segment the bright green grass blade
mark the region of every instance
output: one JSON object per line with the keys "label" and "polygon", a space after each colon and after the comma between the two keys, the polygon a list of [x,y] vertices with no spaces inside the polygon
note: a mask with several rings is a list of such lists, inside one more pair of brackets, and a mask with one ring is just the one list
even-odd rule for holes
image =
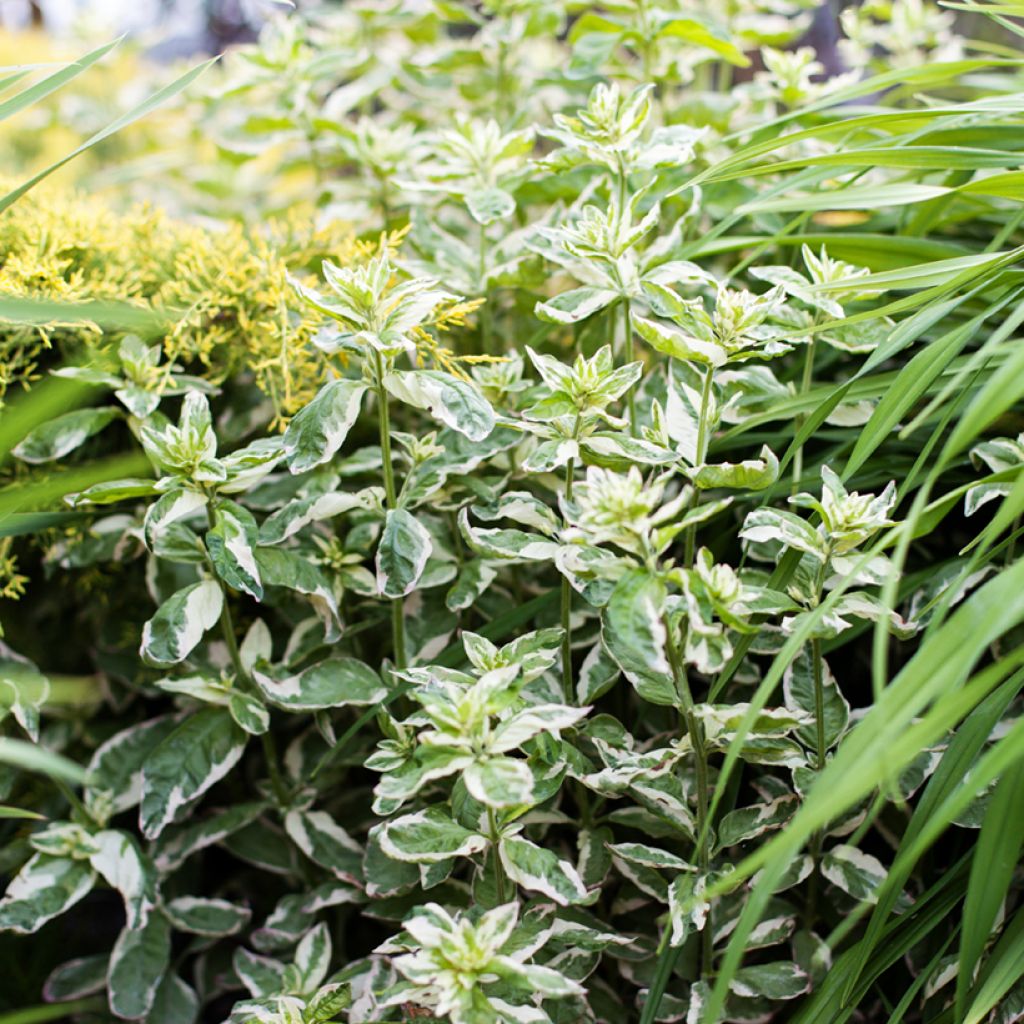
{"label": "bright green grass blade", "polygon": [[15,1010],[0,1014],[0,1024],[44,1024],[49,1021],[70,1020],[75,1014],[104,1013],[108,1002],[102,995],[68,1002],[48,1004]]}
{"label": "bright green grass blade", "polygon": [[871,954],[866,972],[849,1004],[842,1000],[841,993],[850,980],[851,966],[857,947],[846,950],[837,957],[821,985],[798,1010],[793,1019],[793,1024],[843,1024],[853,1016],[859,1003],[874,983],[884,972],[937,930],[948,930],[950,914],[962,898],[966,883],[968,861],[965,856],[916,900],[912,909],[889,924],[881,941]]}
{"label": "bright green grass blade", "polygon": [[37,746],[27,742],[6,737],[0,737],[0,762],[22,770],[37,772],[61,780],[77,783],[85,781],[85,770],[64,756]]}
{"label": "bright green grass blade", "polygon": [[1000,909],[1010,887],[1024,841],[1024,816],[1021,812],[1021,804],[1024,799],[1024,763],[1018,763],[1000,778],[989,802],[975,847],[967,893],[963,907],[958,969],[956,984],[956,1018],[963,1018],[969,988],[977,964],[990,937]]}
{"label": "bright green grass blade", "polygon": [[963,1019],[963,1024],[979,1024],[997,1003],[1024,974],[1024,907],[1016,914],[1001,936],[986,964],[970,1006]]}
{"label": "bright green grass blade", "polygon": [[[895,907],[898,897],[920,856],[944,829],[935,823],[952,820],[951,802],[955,800],[966,804],[987,782],[965,790],[964,783],[992,731],[1024,684],[1024,671],[1018,671],[974,709],[957,730],[921,796],[901,840],[901,845],[885,879],[877,892],[877,901],[860,944],[853,972],[843,996],[844,1003],[850,999],[853,986],[864,969],[871,951],[878,942]],[[921,843],[921,836],[927,834],[928,841]]]}
{"label": "bright green grass blade", "polygon": [[0,819],[16,819],[39,820],[46,820],[44,815],[31,811],[6,805],[0,805]]}
{"label": "bright green grass blade", "polygon": [[940,463],[945,465],[957,454],[968,447],[984,430],[1017,402],[1024,393],[1024,346],[1017,344],[1012,356],[1003,366],[1000,373],[993,375],[975,397],[967,411],[958,423],[949,437],[940,456]]}
{"label": "bright green grass blade", "polygon": [[[762,872],[733,933],[708,1007],[712,1017],[721,1011],[729,984],[740,964],[749,933],[757,923],[778,878],[812,834],[910,762],[924,746],[932,742],[971,709],[958,689],[973,665],[992,641],[1024,620],[1024,560],[987,582],[964,601],[940,632],[926,640],[865,717],[852,730],[810,790],[803,805],[785,829],[735,867],[726,881],[712,888],[724,892],[758,871]],[[793,644],[793,635],[770,667],[730,748],[721,775],[727,775],[735,747],[742,742],[751,724],[746,721],[759,711],[799,644]],[[985,693],[969,692],[971,703],[981,699]]]}
{"label": "bright green grass blade", "polygon": [[948,146],[910,146],[890,148],[888,142],[878,145],[832,153],[825,153],[744,168],[715,176],[717,180],[730,180],[766,174],[775,174],[807,167],[889,167],[936,170],[1018,167],[1022,159],[1019,153],[995,149],[984,149]]}
{"label": "bright green grass blade", "polygon": [[949,332],[917,353],[900,371],[890,387],[885,390],[870,419],[859,435],[844,471],[846,477],[857,471],[892,432],[903,416],[922,396],[953,359],[973,337],[985,320],[1008,303],[1015,296],[1008,296],[967,323]]}
{"label": "bright green grass blade", "polygon": [[17,296],[0,296],[0,320],[20,324],[44,326],[86,324],[118,331],[130,331],[146,338],[166,332],[172,324],[171,315],[124,302],[101,300],[73,303],[60,300],[37,299]]}
{"label": "bright green grass blade", "polygon": [[0,198],[0,214],[38,183],[76,157],[135,121],[143,117],[187,88],[198,76],[215,62],[216,57],[195,67],[124,114],[93,135],[70,153],[50,165],[16,188]]}
{"label": "bright green grass blade", "polygon": [[118,39],[87,54],[83,57],[6,100],[0,103],[0,120],[5,120],[56,91],[75,78],[101,59],[122,41]]}

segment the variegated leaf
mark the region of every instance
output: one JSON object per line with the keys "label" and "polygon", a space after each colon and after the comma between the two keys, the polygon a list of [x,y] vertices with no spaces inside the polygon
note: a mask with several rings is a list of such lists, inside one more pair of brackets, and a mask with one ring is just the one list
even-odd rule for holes
{"label": "variegated leaf", "polygon": [[568,862],[560,859],[554,852],[539,846],[521,836],[507,836],[502,838],[498,847],[500,860],[508,877],[527,890],[541,893],[563,906],[583,901],[587,896],[587,891],[575,867]]}
{"label": "variegated leaf", "polygon": [[405,596],[415,588],[425,568],[433,546],[430,535],[422,525],[409,511],[400,508],[388,510],[384,530],[379,543],[376,559],[376,574],[378,589],[382,595],[394,599]]}
{"label": "variegated leaf", "polygon": [[153,617],[144,625],[140,652],[141,656],[151,664],[163,667],[173,665],[185,659],[202,639],[206,631],[216,624],[222,611],[223,597],[219,586],[214,580],[205,580],[180,589],[162,604]]}
{"label": "variegated leaf", "polygon": [[187,718],[150,753],[143,765],[143,793],[140,811],[140,826],[147,838],[153,839],[218,781],[222,779],[241,758],[248,736],[237,726],[226,707],[206,707]]}

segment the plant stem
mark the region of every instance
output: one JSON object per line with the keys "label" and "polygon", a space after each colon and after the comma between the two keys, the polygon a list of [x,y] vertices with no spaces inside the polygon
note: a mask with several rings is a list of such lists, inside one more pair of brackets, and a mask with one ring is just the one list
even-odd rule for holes
{"label": "plant stem", "polygon": [[[568,704],[573,704],[573,682],[571,636],[572,587],[568,578],[563,573],[561,583],[561,624],[563,632],[562,641],[562,682],[564,698]],[[572,497],[575,460],[571,458],[566,465],[565,498],[569,502]]]}
{"label": "plant stem", "polygon": [[[666,646],[676,688],[682,703],[683,718],[694,752],[697,806],[697,861],[701,874],[706,876],[710,866],[708,811],[710,801],[707,754],[702,729],[695,712],[695,705],[669,619],[666,614],[662,619],[666,634]],[[702,933],[701,978],[711,974],[713,963],[713,927],[712,914],[710,908]]]}
{"label": "plant stem", "polygon": [[[375,372],[375,389],[377,396],[380,443],[382,454],[382,467],[384,478],[386,508],[392,512],[397,506],[397,496],[394,471],[391,452],[388,394],[384,383],[384,363],[380,352],[374,350]],[[394,598],[391,603],[392,641],[394,662],[397,669],[402,670],[406,667],[403,602],[401,598]]]}
{"label": "plant stem", "polygon": [[[812,337],[807,346],[803,371],[801,381],[800,392],[801,396],[810,390],[813,379],[813,373],[815,353],[815,341]],[[801,444],[794,453],[793,462],[792,493],[796,493],[799,488],[799,483],[803,469],[803,447]],[[805,416],[801,415],[794,420],[795,430],[798,434],[805,421]]]}
{"label": "plant stem", "polygon": [[818,637],[811,640],[811,649],[816,727],[816,768],[819,772],[824,768],[826,755],[826,741],[824,715],[824,693],[821,642]]}
{"label": "plant stem", "polygon": [[53,778],[52,780],[59,791],[71,807],[73,812],[79,815],[83,824],[89,823],[93,820],[83,803],[77,795],[65,781],[59,778]]}
{"label": "plant stem", "polygon": [[[227,586],[216,573],[211,564],[212,575],[217,582],[222,594],[220,621],[221,630],[236,677],[236,681],[242,684],[242,688],[251,693],[254,689],[252,681],[242,661],[229,605],[229,594]],[[260,735],[263,753],[275,798],[280,806],[284,807],[290,802],[288,790],[280,771],[277,752],[272,733],[269,729]],[[211,530],[216,524],[212,496],[207,502],[207,519]]]}
{"label": "plant stem", "polygon": [[[811,642],[812,677],[815,714],[815,769],[819,772],[824,768],[827,754],[827,744],[824,717],[824,682],[823,661],[820,638],[814,637]],[[813,833],[809,846],[809,850],[813,864],[808,886],[808,896],[805,914],[805,922],[807,930],[812,930],[816,917],[819,867],[824,837],[823,829],[818,829]],[[827,557],[816,572],[814,605],[820,603],[828,561]]]}
{"label": "plant stem", "polygon": [[488,807],[487,811],[489,835],[491,843],[492,861],[495,875],[496,897],[499,905],[505,902],[506,895],[505,874],[500,858],[498,846],[499,842],[499,835],[494,808]]}
{"label": "plant stem", "polygon": [[[624,363],[629,364],[635,361],[633,331],[633,324],[631,302],[627,297],[623,302],[624,336]],[[628,414],[630,423],[630,433],[632,437],[638,437],[638,425],[636,417],[634,391],[631,387],[627,395]]]}
{"label": "plant stem", "polygon": [[[571,631],[572,587],[567,577],[563,573],[561,584],[561,624],[563,632],[561,653],[562,657],[562,682],[564,698],[568,704],[573,704],[573,677],[572,666]],[[564,496],[566,503],[572,501],[575,465],[575,458],[570,458],[566,465]],[[573,433],[573,440],[577,439],[581,424],[581,416],[577,413]]]}
{"label": "plant stem", "polygon": [[484,302],[479,311],[480,318],[481,350],[482,354],[491,354],[492,343],[491,314],[489,302],[490,298],[486,282],[487,274],[486,269],[488,246],[485,224],[480,223],[479,228],[478,261],[477,275],[478,279],[478,292]]}
{"label": "plant stem", "polygon": [[[705,369],[702,385],[698,424],[698,429],[695,447],[695,466],[704,465],[709,445],[708,432],[708,415],[712,392],[714,368],[709,365]],[[686,528],[684,548],[686,566],[692,566],[695,552],[696,534],[696,523]],[[700,492],[695,487],[690,509],[696,508],[700,498]]]}

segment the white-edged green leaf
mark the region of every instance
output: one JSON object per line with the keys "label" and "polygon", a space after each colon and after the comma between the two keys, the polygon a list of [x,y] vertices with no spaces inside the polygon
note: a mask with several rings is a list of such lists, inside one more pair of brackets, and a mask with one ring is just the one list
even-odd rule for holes
{"label": "white-edged green leaf", "polygon": [[177,488],[163,494],[147,508],[143,525],[143,536],[148,548],[153,551],[170,526],[204,509],[208,502],[207,496],[200,491],[184,488]]}
{"label": "white-edged green leaf", "polygon": [[[813,660],[810,645],[803,648],[785,672],[783,690],[786,706],[809,715],[816,723],[816,707]],[[826,661],[822,657],[820,666],[822,687],[824,734],[826,748],[833,746],[846,729],[850,715],[849,705],[839,690],[835,679]],[[797,729],[796,735],[806,746],[813,749],[817,741],[816,724]]]}
{"label": "white-edged green leaf", "polygon": [[388,510],[376,557],[376,575],[378,590],[384,596],[395,599],[405,596],[413,590],[421,577],[432,549],[432,541],[429,533],[411,512],[400,508]]}
{"label": "white-edged green leaf", "polygon": [[737,463],[706,464],[698,467],[689,474],[692,482],[699,489],[727,488],[758,491],[769,487],[777,480],[779,472],[779,462],[769,447],[763,445],[759,457]]}
{"label": "white-edged green leaf", "polygon": [[675,876],[669,887],[669,918],[672,930],[670,942],[673,947],[678,947],[692,934],[701,930],[706,924],[710,905],[704,896],[704,881],[702,877],[689,871]]}
{"label": "white-edged green leaf", "polygon": [[466,194],[465,199],[468,210],[475,221],[482,225],[488,225],[498,220],[508,218],[515,212],[516,206],[514,198],[504,189],[497,187],[490,187],[474,190]]}
{"label": "white-edged green leaf", "polygon": [[221,899],[184,896],[172,900],[165,905],[166,915],[177,930],[193,934],[208,936],[223,936],[237,933],[247,925],[252,916],[249,908],[237,905]]}
{"label": "white-edged green leaf", "polygon": [[740,968],[731,980],[729,987],[731,992],[742,998],[764,998],[772,1001],[793,999],[807,992],[810,986],[810,979],[797,964],[787,961],[779,961],[771,963],[753,965]]}
{"label": "white-edged green leaf", "polygon": [[95,792],[103,790],[111,799],[111,813],[116,814],[135,806],[142,799],[142,770],[145,759],[154,748],[176,728],[180,721],[179,715],[166,715],[131,726],[117,733],[94,751],[87,770],[87,790]]}
{"label": "white-edged green leaf", "polygon": [[353,509],[376,509],[382,506],[385,492],[379,487],[370,487],[354,492],[333,491],[313,497],[293,500],[275,512],[264,521],[259,531],[259,544],[274,545],[295,534],[310,522],[317,522],[333,518]]}
{"label": "white-edged green leaf", "polygon": [[255,558],[255,551],[258,541],[258,527],[251,512],[234,502],[221,500],[216,507],[214,526],[207,531],[205,540],[212,564],[218,576],[232,588],[243,591],[258,600],[263,598],[263,588],[258,565]]}
{"label": "white-edged green leaf", "polygon": [[459,856],[469,856],[485,849],[488,844],[487,837],[465,828],[452,819],[449,813],[439,807],[430,807],[422,811],[385,822],[378,834],[378,839],[385,854],[397,860],[418,863],[433,863]]}
{"label": "white-edged green leaf", "polygon": [[109,956],[105,953],[75,958],[64,962],[54,969],[47,978],[43,990],[43,997],[47,1002],[56,1003],[78,999],[104,990],[106,986],[106,976]]}
{"label": "white-edged green leaf", "polygon": [[494,411],[487,400],[474,384],[440,371],[428,370],[394,371],[384,377],[386,389],[400,401],[428,411],[436,419],[474,441],[482,441],[491,433],[496,423]]}
{"label": "white-edged green leaf", "polygon": [[363,662],[347,656],[335,656],[294,674],[285,675],[258,668],[253,671],[253,677],[266,699],[276,706],[292,711],[307,711],[352,705],[365,706],[376,704],[387,695],[387,690],[377,672]]}
{"label": "white-edged green leaf", "polygon": [[326,922],[321,922],[304,935],[297,948],[293,963],[300,976],[300,991],[305,994],[314,992],[320,985],[327,974],[330,967],[332,948],[330,934]]}
{"label": "white-edged green leaf", "polygon": [[463,770],[462,780],[471,795],[485,805],[498,808],[515,806],[529,803],[533,799],[534,783],[533,775],[525,761],[496,755],[475,761]]}
{"label": "white-edged green leaf", "polygon": [[158,897],[156,872],[150,860],[143,853],[134,837],[126,833],[107,829],[97,833],[92,837],[99,850],[88,858],[91,866],[109,885],[120,893],[124,901],[128,928],[140,928],[145,925]]}
{"label": "white-edged green leaf", "polygon": [[521,836],[503,836],[498,847],[500,860],[509,878],[527,890],[541,893],[563,906],[584,901],[587,897],[587,891],[575,867],[567,861],[562,860],[552,851],[541,847]]}
{"label": "white-edged green leaf", "polygon": [[107,979],[109,1004],[112,1012],[123,1019],[138,1020],[146,1018],[155,1003],[156,994],[170,961],[171,949],[170,926],[163,914],[153,913],[142,928],[123,928],[112,950]]}
{"label": "white-edged green leaf", "polygon": [[117,409],[108,407],[75,410],[55,417],[32,430],[12,450],[16,457],[31,464],[39,464],[61,458],[78,448],[90,437],[97,433],[120,415]]}
{"label": "white-edged green leaf", "polygon": [[270,713],[259,699],[251,694],[235,689],[230,692],[227,706],[230,713],[235,722],[247,733],[251,735],[262,735],[270,728]]}
{"label": "white-edged green leaf", "polygon": [[8,886],[0,905],[0,931],[11,931],[21,934],[30,934],[84,898],[92,888],[95,880],[95,873],[87,861],[36,853],[21,869]]}
{"label": "white-edged green leaf", "polygon": [[747,516],[739,536],[753,542],[773,542],[810,554],[821,563],[825,560],[825,541],[810,524],[796,515],[785,510],[764,507],[753,510]]}
{"label": "white-edged green leaf", "polygon": [[459,527],[464,538],[472,550],[483,558],[503,560],[547,561],[553,559],[559,548],[558,543],[542,535],[514,529],[479,528],[471,525],[466,507],[459,512]]}
{"label": "white-edged green leaf", "polygon": [[144,625],[140,653],[149,664],[163,667],[174,665],[186,658],[201,640],[206,631],[216,624],[222,611],[223,597],[219,586],[214,580],[205,580],[182,588],[161,605],[154,616]]}
{"label": "white-edged green leaf", "polygon": [[328,813],[321,811],[302,811],[292,810],[286,815],[284,824],[288,834],[309,858],[344,881],[359,882],[361,878],[363,849]]}
{"label": "white-edged green leaf", "polygon": [[561,294],[547,301],[537,303],[534,312],[539,319],[558,324],[575,324],[604,309],[619,298],[616,292],[606,289],[584,286]]}
{"label": "white-edged green leaf", "polygon": [[248,736],[234,721],[228,710],[222,707],[205,707],[187,718],[159,743],[146,759],[143,766],[143,793],[140,811],[140,826],[146,838],[155,839],[165,827],[226,775],[242,756]]}
{"label": "white-edged green leaf", "polygon": [[566,705],[552,704],[531,706],[514,714],[497,725],[494,730],[489,748],[492,753],[505,753],[517,749],[530,739],[542,733],[557,735],[563,730],[573,726],[589,713],[590,707],[574,708]]}
{"label": "white-edged green leaf", "polygon": [[257,954],[239,946],[234,953],[232,963],[235,972],[253,998],[260,998],[280,991],[285,972],[285,966],[277,960]]}
{"label": "white-edged green leaf", "polygon": [[877,900],[877,888],[885,881],[887,871],[878,859],[854,847],[846,845],[838,845],[828,850],[822,858],[820,868],[822,875],[856,900],[873,903]]}
{"label": "white-edged green leaf", "polygon": [[301,473],[329,461],[340,449],[359,414],[361,400],[367,388],[361,381],[338,379],[323,386],[313,400],[292,418],[284,435],[284,451],[292,473]]}
{"label": "white-edged green leaf", "polygon": [[659,578],[643,569],[636,569],[628,572],[618,581],[602,614],[602,639],[607,650],[643,699],[660,705],[675,706],[678,700],[671,667],[665,651],[666,633],[662,618],[666,597],[666,586]]}
{"label": "white-edged green leaf", "polygon": [[146,1017],[146,1024],[195,1024],[199,1014],[200,1002],[198,995],[189,985],[174,973],[168,972],[164,976],[158,987],[151,1007]]}

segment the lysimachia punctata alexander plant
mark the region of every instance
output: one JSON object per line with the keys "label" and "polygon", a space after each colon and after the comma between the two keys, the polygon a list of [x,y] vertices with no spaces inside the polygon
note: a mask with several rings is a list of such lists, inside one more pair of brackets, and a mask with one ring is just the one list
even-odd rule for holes
{"label": "lysimachia punctata alexander plant", "polygon": [[[798,46],[814,11],[800,0],[485,3],[345,3],[275,11],[257,41],[229,51],[167,116],[190,158],[148,181],[120,175],[203,230],[230,220],[251,258],[281,249],[271,284],[179,254],[162,272],[190,283],[184,309],[148,283],[116,306],[59,306],[68,295],[0,294],[0,319],[28,401],[5,392],[0,529],[4,638],[0,653],[0,949],[22,974],[0,998],[0,1024],[48,1020],[305,1024],[434,1021],[468,1024],[1011,1022],[1024,1015],[1022,650],[1024,467],[1022,88],[1014,5],[888,0],[845,10],[838,57]],[[21,283],[60,278],[44,238],[0,272]],[[952,9],[993,14],[992,34],[962,32]]]}

